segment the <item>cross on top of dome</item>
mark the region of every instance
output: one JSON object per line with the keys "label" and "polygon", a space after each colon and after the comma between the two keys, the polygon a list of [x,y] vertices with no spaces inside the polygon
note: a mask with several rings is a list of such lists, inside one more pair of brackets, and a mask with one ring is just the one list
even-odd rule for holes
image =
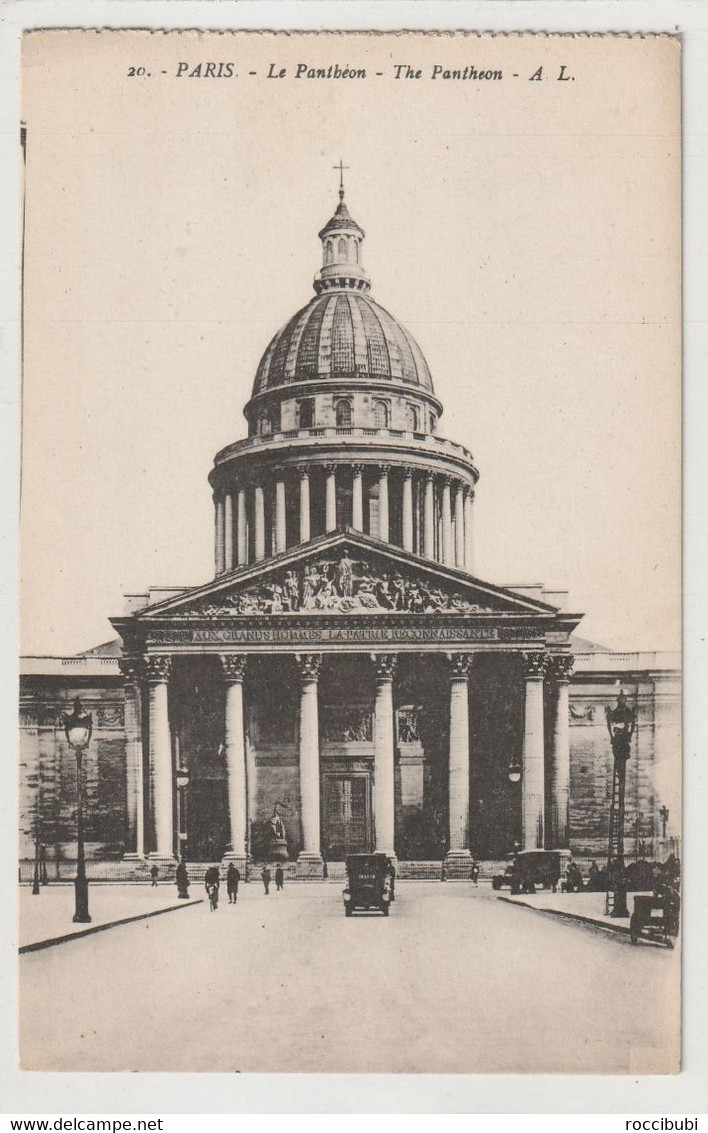
{"label": "cross on top of dome", "polygon": [[344,188],[343,173],[345,169],[349,170],[350,167],[345,166],[340,158],[339,165],[332,167],[336,170],[338,169],[340,173],[340,184],[339,193],[340,201],[343,201],[344,197]]}

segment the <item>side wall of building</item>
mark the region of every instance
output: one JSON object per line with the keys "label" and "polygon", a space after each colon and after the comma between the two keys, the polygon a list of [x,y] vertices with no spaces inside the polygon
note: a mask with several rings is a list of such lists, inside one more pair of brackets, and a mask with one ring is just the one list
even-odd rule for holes
{"label": "side wall of building", "polygon": [[19,858],[27,860],[35,856],[35,838],[45,845],[48,859],[75,858],[77,784],[76,779],[76,759],[66,740],[61,721],[63,713],[70,713],[74,698],[80,695],[83,707],[93,715],[94,727],[91,744],[84,762],[86,852],[89,858],[118,858],[124,853],[127,827],[125,713],[123,684],[116,678],[89,682],[57,677],[32,676],[22,681],[20,711]]}
{"label": "side wall of building", "polygon": [[[571,764],[570,803],[571,848],[577,856],[601,858],[606,855],[612,778],[612,757],[604,708],[614,705],[619,690],[624,688],[630,702],[637,705],[637,724],[626,774],[625,848],[628,856],[659,858],[668,853],[668,839],[679,835],[681,787],[681,706],[680,674],[675,670],[634,669],[631,662],[641,659],[637,655],[609,654],[590,654],[577,657],[570,699]],[[670,811],[665,833],[661,810],[665,807]]]}

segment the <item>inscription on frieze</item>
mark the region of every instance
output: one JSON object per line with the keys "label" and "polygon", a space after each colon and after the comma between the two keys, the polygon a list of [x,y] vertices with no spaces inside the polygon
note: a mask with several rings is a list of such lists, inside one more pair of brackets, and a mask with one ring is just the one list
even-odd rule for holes
{"label": "inscription on frieze", "polygon": [[[240,643],[247,644],[316,644],[328,642],[337,643],[426,642],[454,642],[516,640],[509,633],[496,626],[439,625],[435,626],[399,626],[341,627],[335,626],[247,627],[227,626],[150,628],[148,644],[159,645]],[[524,631],[524,639],[536,636],[535,633]]]}

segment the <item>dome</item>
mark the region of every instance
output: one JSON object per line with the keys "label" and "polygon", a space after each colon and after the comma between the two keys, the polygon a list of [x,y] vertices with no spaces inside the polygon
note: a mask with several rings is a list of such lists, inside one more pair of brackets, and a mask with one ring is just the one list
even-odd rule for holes
{"label": "dome", "polygon": [[417,386],[433,393],[433,384],[428,366],[419,347],[408,331],[367,294],[343,290],[332,290],[320,294],[296,314],[274,337],[260,362],[254,383],[253,396],[293,382],[327,379],[389,381]]}

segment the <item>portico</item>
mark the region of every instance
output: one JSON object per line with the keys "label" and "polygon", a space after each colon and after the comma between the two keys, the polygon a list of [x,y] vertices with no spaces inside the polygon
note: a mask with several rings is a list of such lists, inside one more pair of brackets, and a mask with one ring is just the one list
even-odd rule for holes
{"label": "portico", "polygon": [[[503,847],[490,843],[490,814],[507,850],[518,840],[527,848],[567,845],[569,731],[562,726],[569,673],[566,637],[577,619],[538,602],[469,579],[460,572],[429,564],[352,531],[334,533],[306,551],[295,549],[276,567],[257,564],[114,623],[131,647],[123,664],[131,705],[147,706],[141,744],[134,744],[130,784],[147,784],[147,790],[129,790],[129,829],[135,833],[130,853],[171,860],[179,843],[174,778],[177,761],[191,771],[186,836],[187,858],[245,860],[268,857],[263,827],[277,802],[299,877],[322,876],[323,863],[363,849],[427,861],[445,858],[448,877],[468,876],[471,856],[491,856]],[[521,787],[510,785],[506,772],[512,758],[522,763]],[[505,690],[496,712],[489,713],[488,685]]]}

